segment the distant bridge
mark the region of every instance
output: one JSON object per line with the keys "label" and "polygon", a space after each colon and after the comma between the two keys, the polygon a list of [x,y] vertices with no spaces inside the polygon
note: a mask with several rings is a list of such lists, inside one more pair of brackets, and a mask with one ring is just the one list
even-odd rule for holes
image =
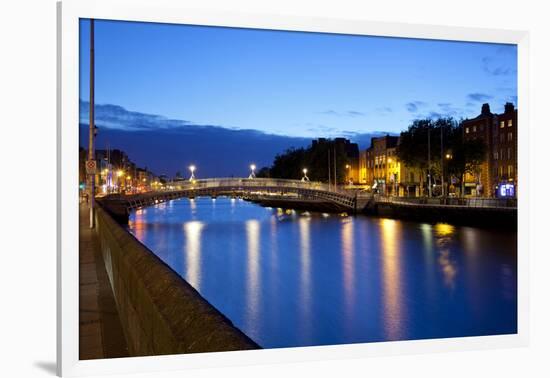
{"label": "distant bridge", "polygon": [[293,194],[300,198],[311,200],[318,200],[330,203],[343,210],[352,211],[357,210],[357,198],[354,192],[346,191],[331,185],[318,182],[296,180],[261,178],[210,178],[176,182],[170,185],[171,189],[130,195],[115,194],[106,196],[98,201],[106,206],[110,213],[121,220],[127,220],[131,210],[156,204],[179,198],[192,198],[200,196],[208,196],[212,197],[223,196],[245,196],[254,194],[269,195],[284,195]]}

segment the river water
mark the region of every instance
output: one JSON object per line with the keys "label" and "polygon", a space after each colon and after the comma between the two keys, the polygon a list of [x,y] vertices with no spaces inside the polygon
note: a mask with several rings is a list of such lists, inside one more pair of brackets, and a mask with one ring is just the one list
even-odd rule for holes
{"label": "river water", "polygon": [[319,345],[398,340],[488,335],[517,333],[517,233],[440,224],[431,224],[362,216],[353,217],[289,212],[263,207],[242,200],[219,197],[175,200],[136,211],[130,217],[129,230],[142,242],[178,273],[239,328],[264,348]]}

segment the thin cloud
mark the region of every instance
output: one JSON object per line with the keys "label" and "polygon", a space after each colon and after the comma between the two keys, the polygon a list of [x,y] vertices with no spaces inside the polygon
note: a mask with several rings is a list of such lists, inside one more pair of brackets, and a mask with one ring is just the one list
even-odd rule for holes
{"label": "thin cloud", "polygon": [[[494,76],[507,76],[512,75],[517,73],[517,69],[508,65],[508,64],[502,62],[502,59],[499,59],[499,56],[487,56],[482,58],[482,67],[483,71],[489,75]],[[496,55],[502,55],[501,53]]]}
{"label": "thin cloud", "polygon": [[493,98],[494,96],[483,93],[470,93],[472,94],[468,94],[467,97],[469,101],[478,102],[487,101]]}
{"label": "thin cloud", "polygon": [[414,101],[410,102],[405,105],[408,112],[415,113],[417,112],[422,108],[426,106],[426,103],[422,101]]}
{"label": "thin cloud", "polygon": [[[95,120],[96,124],[100,124],[104,127],[115,129],[130,130],[166,129],[192,125],[191,122],[184,120],[177,120],[171,119],[158,115],[142,113],[128,110],[118,105],[106,104],[95,104]],[[80,100],[80,123],[89,123],[89,102]]]}
{"label": "thin cloud", "polygon": [[390,107],[378,107],[377,109],[376,107],[376,112],[378,115],[385,116],[389,114],[393,113],[393,109]]}
{"label": "thin cloud", "polygon": [[343,117],[362,117],[367,115],[363,112],[355,110],[351,110],[340,112],[342,111],[337,111],[330,109],[325,111],[321,112],[321,114],[334,116]]}

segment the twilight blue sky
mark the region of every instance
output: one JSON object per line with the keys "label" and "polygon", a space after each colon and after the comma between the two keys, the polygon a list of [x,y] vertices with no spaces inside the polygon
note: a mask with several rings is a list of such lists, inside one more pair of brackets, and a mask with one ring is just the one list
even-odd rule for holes
{"label": "twilight blue sky", "polygon": [[[223,128],[253,130],[281,136],[303,138],[345,136],[356,139],[378,132],[400,133],[415,118],[442,115],[458,117],[476,117],[483,102],[489,102],[493,111],[501,112],[505,101],[517,102],[517,51],[515,45],[507,45],[326,34],[110,21],[95,21],[96,78],[96,104],[117,106],[108,109],[116,109],[101,126],[130,132],[140,127],[127,113],[148,116],[148,129],[201,125],[219,126]],[[80,44],[81,64],[80,98],[86,103],[89,98],[89,21],[82,19]],[[87,113],[84,107],[80,120],[86,124]]]}

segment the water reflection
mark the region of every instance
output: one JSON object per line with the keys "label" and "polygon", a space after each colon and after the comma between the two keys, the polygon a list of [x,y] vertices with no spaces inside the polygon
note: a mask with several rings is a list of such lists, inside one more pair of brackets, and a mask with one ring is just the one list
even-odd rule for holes
{"label": "water reflection", "polygon": [[517,328],[517,299],[516,236],[512,234],[441,224],[428,224],[359,216],[350,217],[298,214],[278,209],[265,209],[248,202],[219,197],[216,201],[206,198],[174,201],[134,212],[131,216],[129,228],[134,235],[184,278],[239,328],[265,348],[396,340],[514,333]]}
{"label": "water reflection", "polygon": [[455,227],[451,225],[442,223],[437,223],[434,228],[435,229],[436,243],[439,255],[438,260],[444,278],[444,282],[447,287],[454,289],[455,285],[455,280],[457,273],[457,267],[452,259],[450,245],[452,243],[455,230]]}
{"label": "water reflection", "polygon": [[405,316],[402,306],[403,303],[401,281],[401,275],[400,244],[401,238],[400,229],[401,225],[398,221],[390,219],[382,219],[380,223],[382,234],[382,261],[383,303],[383,323],[388,340],[396,340],[405,338],[403,327],[403,320]]}
{"label": "water reflection", "polygon": [[249,323],[249,327],[256,333],[256,327],[258,323],[258,319],[260,295],[260,283],[259,279],[260,269],[260,223],[257,219],[246,220],[245,226],[246,230],[247,250],[247,284],[247,293],[246,297],[247,301],[247,319]]}
{"label": "water reflection", "polygon": [[344,295],[346,311],[347,317],[351,317],[353,313],[355,290],[354,254],[355,250],[354,245],[354,225],[353,218],[349,217],[342,221],[341,232],[341,241],[342,239],[341,251],[343,262]]}
{"label": "water reflection", "polygon": [[192,215],[196,215],[197,209],[197,204],[194,198],[190,198],[189,201],[190,201],[190,205],[191,213]]}
{"label": "water reflection", "polygon": [[201,221],[192,221],[191,222],[187,222],[183,225],[186,241],[183,252],[186,258],[186,272],[185,276],[188,281],[195,289],[200,290],[201,278],[201,272],[200,268],[201,262],[201,235],[204,225]]}

